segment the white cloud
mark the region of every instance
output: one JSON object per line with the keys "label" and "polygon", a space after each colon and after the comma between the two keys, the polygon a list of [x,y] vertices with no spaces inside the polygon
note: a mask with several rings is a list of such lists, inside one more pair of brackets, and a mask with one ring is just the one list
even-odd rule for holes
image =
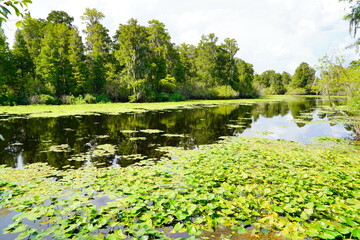
{"label": "white cloud", "polygon": [[[286,71],[292,73],[299,64],[305,61],[312,65],[316,64],[317,60],[334,49],[349,45],[353,40],[349,36],[347,23],[342,20],[344,13],[344,5],[336,0],[259,0],[255,1],[249,0],[192,0],[133,0],[129,1],[121,0],[108,0],[104,1],[96,0],[34,0],[29,9],[33,17],[44,19],[51,10],[63,10],[75,17],[75,24],[82,30],[80,18],[86,7],[96,8],[104,13],[106,17],[104,24],[110,31],[110,35],[114,34],[120,23],[125,24],[129,18],[137,18],[141,24],[145,24],[152,19],[156,19],[165,23],[174,42],[178,44],[183,42],[197,44],[202,34],[214,33],[222,40],[227,37],[234,38],[238,41],[240,49],[238,56],[253,64],[256,72],[260,73],[271,68],[279,72]],[[12,23],[8,23],[6,31],[10,38],[14,33],[15,28]]]}

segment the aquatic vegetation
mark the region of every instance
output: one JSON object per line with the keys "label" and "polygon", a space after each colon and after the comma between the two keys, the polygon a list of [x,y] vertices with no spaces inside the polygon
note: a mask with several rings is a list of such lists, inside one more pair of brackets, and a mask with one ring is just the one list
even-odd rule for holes
{"label": "aquatic vegetation", "polygon": [[135,133],[139,131],[133,130],[123,130],[120,132],[127,134]]}
{"label": "aquatic vegetation", "polygon": [[266,131],[254,131],[254,133],[261,135],[269,135],[276,134],[274,132]]}
{"label": "aquatic vegetation", "polygon": [[315,143],[328,143],[345,144],[351,144],[352,142],[348,140],[346,140],[340,137],[330,137],[323,136],[319,137],[316,137],[312,138]]}
{"label": "aquatic vegetation", "polygon": [[0,106],[0,119],[5,117],[9,119],[41,117],[50,117],[71,116],[76,115],[77,118],[80,115],[97,115],[101,114],[117,115],[120,113],[124,113],[135,112],[139,113],[153,110],[190,109],[207,106],[212,107],[227,104],[241,104],[245,105],[263,102],[280,101],[286,99],[293,99],[295,96],[263,96],[258,99],[245,99],[223,100],[206,100],[196,101],[174,102],[152,103],[117,103],[95,104],[87,104],[85,108],[84,105],[40,105],[18,106]]}
{"label": "aquatic vegetation", "polygon": [[227,127],[232,128],[245,128],[245,125],[239,125],[231,124],[227,124]]}
{"label": "aquatic vegetation", "polygon": [[115,146],[111,144],[102,144],[104,145],[100,145],[96,146],[95,150],[93,151],[92,151],[91,155],[94,157],[107,156],[115,154],[116,150]]}
{"label": "aquatic vegetation", "polygon": [[[169,233],[160,229],[169,228],[174,232],[197,236],[205,231],[211,232],[221,226],[226,226],[239,233],[274,233],[290,239],[360,239],[360,156],[358,148],[348,145],[305,146],[294,142],[252,138],[237,138],[227,137],[217,144],[202,146],[195,150],[185,150],[178,148],[166,148],[172,159],[163,158],[158,162],[144,166],[132,166],[125,168],[98,168],[88,165],[76,170],[58,171],[44,164],[31,165],[24,169],[15,169],[0,167],[0,207],[19,212],[4,232],[10,234],[19,234],[19,238],[41,239],[50,236],[57,239],[113,239],[140,238],[167,239]],[[96,200],[106,199],[105,204],[97,205]],[[45,224],[49,226],[44,229],[38,227]],[[37,222],[30,225],[27,220]]]}
{"label": "aquatic vegetation", "polygon": [[164,131],[157,129],[143,129],[145,130],[140,130],[140,132],[151,134],[159,133],[164,132]]}
{"label": "aquatic vegetation", "polygon": [[169,137],[179,137],[180,138],[187,137],[187,135],[185,134],[170,134],[166,133],[168,134],[162,134],[162,136]]}
{"label": "aquatic vegetation", "polygon": [[146,140],[146,137],[132,137],[128,139],[131,141],[137,141]]}
{"label": "aquatic vegetation", "polygon": [[71,147],[67,144],[62,144],[60,145],[54,145],[50,146],[49,151],[52,152],[69,152],[71,151]]}

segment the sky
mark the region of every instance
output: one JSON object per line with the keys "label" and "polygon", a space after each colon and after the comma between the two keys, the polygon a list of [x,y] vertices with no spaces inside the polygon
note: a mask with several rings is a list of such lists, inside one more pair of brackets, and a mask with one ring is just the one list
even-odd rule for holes
{"label": "sky", "polygon": [[[236,39],[240,49],[236,56],[254,65],[255,73],[261,73],[267,70],[274,70],[278,72],[286,71],[293,74],[295,69],[302,62],[306,62],[315,67],[318,63],[318,58],[340,52],[346,55],[350,55],[351,61],[359,57],[351,53],[355,50],[343,50],[354,41],[348,30],[348,23],[342,19],[346,11],[344,3],[336,0],[222,0],[101,0],[34,0],[28,8],[33,18],[45,18],[51,10],[63,10],[75,18],[75,25],[83,29],[80,17],[87,8],[95,8],[105,14],[104,24],[109,30],[112,37],[120,24],[125,24],[131,18],[136,18],[141,25],[146,25],[149,20],[155,19],[164,23],[175,44],[187,43],[197,45],[202,35],[212,33],[219,37],[219,42],[228,37]],[[11,19],[4,27],[10,44],[12,44],[16,19]]]}

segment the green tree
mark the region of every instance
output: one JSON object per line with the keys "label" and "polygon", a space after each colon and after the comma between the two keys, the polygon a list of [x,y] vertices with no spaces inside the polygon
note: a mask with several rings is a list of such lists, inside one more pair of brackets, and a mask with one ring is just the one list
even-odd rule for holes
{"label": "green tree", "polygon": [[284,71],[281,75],[282,77],[282,82],[285,87],[286,87],[290,84],[292,76],[287,72]]}
{"label": "green tree", "polygon": [[275,73],[270,80],[271,89],[273,94],[284,94],[286,91],[282,81],[282,75],[279,73]]}
{"label": "green tree", "polygon": [[[360,27],[360,1],[358,0],[338,0],[341,2],[347,2],[351,5],[349,6],[350,12],[345,15],[344,18],[346,20],[349,22],[349,29],[350,33],[352,33],[354,37],[356,37],[358,28]],[[360,40],[358,39],[357,39],[354,45],[356,46],[360,44]]]}
{"label": "green tree", "polygon": [[109,61],[112,42],[108,34],[108,30],[101,24],[101,20],[105,18],[104,14],[94,9],[87,8],[81,18],[84,22],[86,26],[84,32],[86,36],[86,46],[88,61],[89,75],[92,88],[94,93],[102,93],[104,85],[106,81],[107,65]]}
{"label": "green tree", "polygon": [[244,61],[245,60],[240,59],[236,59],[236,65],[238,74],[238,78],[239,80],[235,86],[234,85],[234,90],[238,91],[241,96],[249,96],[254,95],[254,90],[252,86],[255,76],[254,77],[254,72],[253,65]]}
{"label": "green tree", "polygon": [[13,56],[10,50],[4,33],[2,29],[0,27],[0,104],[2,105],[6,105],[13,104],[13,100],[11,99],[14,95],[13,86],[14,88],[15,71],[14,67]]}
{"label": "green tree", "polygon": [[88,80],[88,70],[86,64],[85,48],[80,35],[76,27],[72,27],[69,31],[69,46],[68,53],[69,61],[71,68],[71,77],[73,81],[74,87],[74,92],[76,95],[80,94],[91,93],[91,88],[90,84]]}
{"label": "green tree", "polygon": [[225,38],[224,43],[220,45],[221,52],[222,57],[221,55],[222,60],[219,65],[223,68],[218,72],[221,74],[222,82],[225,85],[231,86],[234,90],[238,84],[239,80],[239,75],[237,69],[237,60],[235,56],[239,50],[239,48],[236,40],[235,39]]}
{"label": "green tree", "polygon": [[47,19],[45,19],[49,22],[54,23],[64,23],[69,26],[72,26],[72,24],[74,20],[74,18],[68,15],[69,14],[63,11],[51,11],[48,15]]}
{"label": "green tree", "polygon": [[197,72],[195,60],[196,56],[196,47],[193,45],[184,43],[179,46],[178,47],[179,56],[181,65],[183,70],[183,82],[187,84],[192,84],[192,83],[197,77]]}
{"label": "green tree", "polygon": [[28,97],[33,94],[37,86],[34,77],[35,68],[35,64],[32,59],[28,50],[23,32],[22,30],[17,30],[15,34],[15,39],[12,52],[13,52],[14,56],[16,72],[17,90],[17,95],[20,96],[24,103],[26,102]]}
{"label": "green tree", "polygon": [[149,44],[149,36],[145,27],[138,24],[137,20],[131,18],[126,25],[120,25],[116,33],[116,41],[115,45],[116,49],[114,54],[118,63],[122,65],[122,69],[119,81],[128,88],[131,93],[130,101],[142,101],[145,97],[145,85],[150,73],[150,61],[149,57],[150,53]]}
{"label": "green tree", "polygon": [[218,67],[217,61],[218,63],[218,45],[217,47],[218,38],[212,33],[208,35],[203,35],[197,47],[196,56],[196,60],[195,60],[197,72],[198,82],[204,86],[202,87],[209,88],[214,87],[219,81]]}
{"label": "green tree", "polygon": [[[73,55],[80,53],[74,49],[74,43],[72,50],[70,46],[70,40],[73,36],[73,44],[76,40],[79,41],[79,37],[76,30],[66,23],[49,22],[45,28],[45,36],[42,42],[41,52],[37,59],[36,66],[37,70],[37,74],[41,80],[43,88],[41,92],[59,97],[74,93],[76,86],[76,82],[74,78],[73,71],[78,63],[74,62],[81,59],[80,55],[78,59]],[[71,55],[72,63],[75,65],[73,69],[69,56]]]}
{"label": "green tree", "polygon": [[311,89],[311,87],[313,84],[315,80],[315,70],[306,63],[304,62],[299,65],[299,66],[295,71],[290,84],[292,88],[297,88],[304,89],[305,91],[305,93],[310,93]]}

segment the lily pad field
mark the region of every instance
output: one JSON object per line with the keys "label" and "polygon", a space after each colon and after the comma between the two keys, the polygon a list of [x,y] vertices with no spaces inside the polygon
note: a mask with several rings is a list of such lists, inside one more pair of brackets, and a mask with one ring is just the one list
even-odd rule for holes
{"label": "lily pad field", "polygon": [[133,107],[126,105],[127,110],[119,104],[105,106],[87,105],[65,112],[61,107],[45,111],[46,106],[34,106],[30,108],[0,108],[0,227],[2,231],[0,239],[236,239],[360,239],[360,148],[352,139],[354,133],[349,123],[334,113],[322,99],[281,97],[256,100],[207,101],[188,103],[178,103],[160,108],[158,104]]}

